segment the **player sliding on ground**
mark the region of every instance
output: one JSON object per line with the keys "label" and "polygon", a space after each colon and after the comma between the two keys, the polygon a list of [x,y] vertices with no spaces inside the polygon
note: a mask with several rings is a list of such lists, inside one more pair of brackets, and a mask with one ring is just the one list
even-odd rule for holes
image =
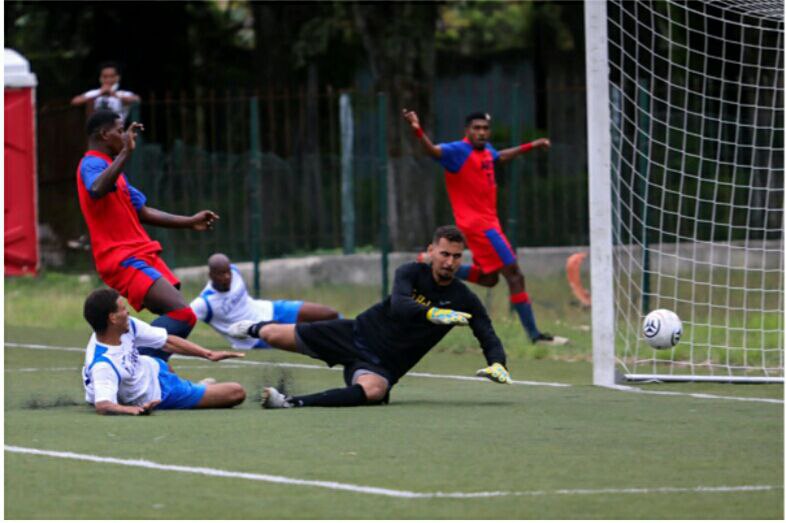
{"label": "player sliding on ground", "polygon": [[[77,172],[77,186],[80,206],[89,230],[92,250],[97,271],[104,282],[124,296],[136,311],[146,308],[159,316],[151,324],[165,329],[170,333],[186,339],[196,322],[196,317],[179,291],[180,283],[159,256],[162,248],[159,242],[152,241],[141,223],[171,228],[184,228],[202,231],[208,230],[219,217],[213,211],[203,210],[191,216],[172,215],[148,206],[146,196],[131,185],[123,172],[123,168],[135,149],[137,132],[143,130],[143,125],[133,122],[125,132],[121,117],[112,111],[96,111],[88,120],[87,129],[89,149],[80,162]],[[140,347],[140,353],[151,355],[167,361],[171,353],[148,347]]]}
{"label": "player sliding on ground", "polygon": [[217,252],[208,259],[209,281],[198,297],[191,302],[191,307],[197,318],[208,324],[231,343],[233,348],[244,349],[266,348],[270,346],[261,339],[248,339],[238,340],[227,335],[229,326],[239,321],[250,320],[254,323],[261,322],[272,322],[289,324],[337,319],[340,315],[332,308],[319,304],[300,301],[282,300],[271,301],[267,300],[255,300],[249,295],[241,274],[226,255]]}
{"label": "player sliding on ground", "polygon": [[166,363],[162,359],[141,355],[138,350],[141,345],[169,352],[193,356],[215,361],[245,356],[239,352],[210,351],[177,336],[167,334],[165,329],[152,326],[135,318],[130,318],[124,302],[117,291],[110,289],[99,289],[89,294],[84,305],[84,317],[94,330],[88,344],[82,376],[87,402],[94,405],[97,413],[137,415],[148,414],[154,409],[230,408],[245,401],[245,392],[241,384],[230,382],[205,385],[192,383],[169,371]]}
{"label": "player sliding on ground", "polygon": [[495,162],[507,162],[533,149],[550,147],[550,141],[545,138],[497,152],[488,141],[490,137],[490,115],[483,113],[472,113],[465,118],[465,136],[463,140],[444,144],[434,145],[425,134],[414,111],[404,109],[403,114],[428,155],[437,160],[445,169],[446,185],[456,224],[466,237],[467,245],[473,256],[473,264],[461,266],[456,277],[487,287],[493,287],[498,283],[500,271],[508,283],[510,294],[510,301],[531,341],[551,345],[563,345],[569,341],[565,338],[540,332],[537,327],[529,295],[526,291],[524,276],[518,265],[515,252],[502,231],[497,212],[497,187],[494,168]]}
{"label": "player sliding on ground", "polygon": [[510,377],[505,367],[506,359],[503,347],[480,300],[462,283],[453,277],[459,267],[465,243],[461,233],[456,227],[446,226],[437,229],[429,249],[431,264],[409,263],[397,268],[391,296],[361,314],[354,320],[343,319],[294,325],[264,324],[243,321],[232,325],[229,330],[231,335],[239,337],[257,336],[273,347],[310,356],[325,362],[331,367],[338,364],[344,367],[345,387],[303,396],[288,397],[271,386],[263,390],[262,407],[269,408],[311,407],[340,407],[388,403],[391,388],[433,347],[455,326],[469,326],[482,347],[488,366],[478,371],[479,375],[500,383],[509,383]]}

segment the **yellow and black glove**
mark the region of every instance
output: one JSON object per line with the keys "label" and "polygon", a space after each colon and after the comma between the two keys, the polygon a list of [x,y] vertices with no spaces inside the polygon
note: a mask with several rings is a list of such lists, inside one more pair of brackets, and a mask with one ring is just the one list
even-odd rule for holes
{"label": "yellow and black glove", "polygon": [[504,384],[509,384],[511,380],[509,373],[503,365],[499,363],[495,363],[490,366],[477,371],[476,375],[480,377],[485,377],[497,383]]}
{"label": "yellow and black glove", "polygon": [[426,318],[433,323],[443,325],[468,325],[472,315],[468,313],[447,309],[433,307],[427,310]]}

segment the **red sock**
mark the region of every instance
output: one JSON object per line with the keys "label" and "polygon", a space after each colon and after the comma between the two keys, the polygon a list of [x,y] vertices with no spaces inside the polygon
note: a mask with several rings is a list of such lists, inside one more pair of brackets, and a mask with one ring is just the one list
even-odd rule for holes
{"label": "red sock", "polygon": [[530,303],[530,299],[527,292],[518,292],[520,293],[510,294],[510,302],[513,304],[525,303]]}

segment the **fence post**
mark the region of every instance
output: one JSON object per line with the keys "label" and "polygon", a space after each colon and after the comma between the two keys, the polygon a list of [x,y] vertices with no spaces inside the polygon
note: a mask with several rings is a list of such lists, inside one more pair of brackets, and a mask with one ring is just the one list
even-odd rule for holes
{"label": "fence post", "polygon": [[343,254],[353,254],[355,247],[354,181],[352,165],[353,155],[354,123],[350,97],[348,93],[342,93],[339,100],[339,112],[341,139],[341,198],[343,241]]}
{"label": "fence post", "polygon": [[250,100],[249,110],[250,124],[249,172],[250,206],[250,248],[253,266],[253,282],[254,294],[255,298],[260,298],[260,271],[259,267],[261,255],[261,236],[262,226],[261,203],[261,177],[262,173],[261,162],[259,115],[258,97],[254,96]]}
{"label": "fence post", "polygon": [[386,115],[387,105],[386,94],[381,92],[377,96],[377,142],[378,146],[377,157],[379,177],[379,196],[380,228],[379,233],[380,239],[381,261],[381,277],[382,284],[381,288],[382,300],[386,298],[388,290],[388,256],[389,252],[388,235],[387,176],[387,142]]}

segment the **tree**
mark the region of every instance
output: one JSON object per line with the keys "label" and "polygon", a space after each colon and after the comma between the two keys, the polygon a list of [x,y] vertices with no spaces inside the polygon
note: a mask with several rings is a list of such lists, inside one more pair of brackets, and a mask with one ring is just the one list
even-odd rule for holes
{"label": "tree", "polygon": [[396,249],[410,249],[423,244],[423,238],[429,238],[434,221],[434,198],[423,198],[423,173],[426,168],[422,156],[415,156],[415,143],[409,126],[400,115],[403,107],[417,109],[427,128],[432,126],[431,96],[435,73],[435,34],[439,7],[436,3],[393,2],[375,4],[353,3],[353,12],[357,30],[365,48],[376,90],[388,93],[387,132],[389,165],[388,170],[388,216],[392,246]]}

